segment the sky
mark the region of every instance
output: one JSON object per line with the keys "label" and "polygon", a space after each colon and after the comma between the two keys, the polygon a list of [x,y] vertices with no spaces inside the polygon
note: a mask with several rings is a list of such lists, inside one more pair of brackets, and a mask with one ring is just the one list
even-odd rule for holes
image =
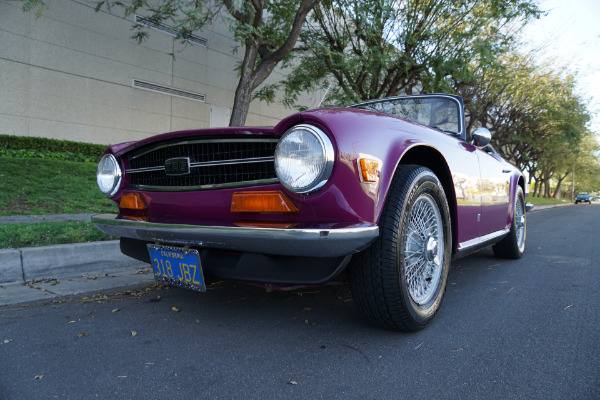
{"label": "sky", "polygon": [[523,33],[523,41],[532,48],[545,45],[544,49],[539,52],[539,56],[565,68],[565,71],[576,76],[578,93],[585,99],[589,99],[588,109],[593,117],[589,128],[600,137],[600,0],[540,0],[539,5],[541,9],[549,13],[527,25]]}

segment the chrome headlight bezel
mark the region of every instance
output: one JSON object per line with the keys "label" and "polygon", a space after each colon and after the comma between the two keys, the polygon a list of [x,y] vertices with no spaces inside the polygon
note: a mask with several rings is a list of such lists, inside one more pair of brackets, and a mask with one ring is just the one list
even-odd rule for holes
{"label": "chrome headlight bezel", "polygon": [[[299,124],[291,128],[284,133],[278,143],[275,152],[275,171],[280,182],[284,187],[293,192],[300,194],[307,194],[320,189],[327,183],[333,169],[334,161],[334,150],[332,142],[326,134],[320,129],[314,126],[306,124]],[[296,157],[286,147],[289,140],[295,139],[297,142],[299,134],[301,139],[303,135],[310,135],[305,138],[319,145],[320,149],[311,156],[318,159],[318,167],[316,171],[309,170],[317,165],[313,164],[298,165],[307,160],[297,156]],[[290,167],[305,172],[301,174],[296,171],[289,172]],[[290,166],[290,159],[296,161],[294,166]],[[305,177],[307,173],[311,173],[308,177],[299,182],[300,178]]]}
{"label": "chrome headlight bezel", "polygon": [[122,172],[118,162],[115,156],[111,154],[107,154],[103,156],[98,164],[97,173],[97,184],[101,192],[107,197],[113,197],[119,189],[122,178]]}

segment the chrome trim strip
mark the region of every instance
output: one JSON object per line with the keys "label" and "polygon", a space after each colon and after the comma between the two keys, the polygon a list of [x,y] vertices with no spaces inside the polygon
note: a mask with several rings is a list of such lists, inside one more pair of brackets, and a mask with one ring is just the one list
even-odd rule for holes
{"label": "chrome trim strip", "polygon": [[509,232],[510,226],[509,228],[487,234],[481,237],[476,238],[459,244],[458,251],[462,251],[467,250],[472,247],[475,247],[487,242],[490,242],[501,237],[505,235]]}
{"label": "chrome trim strip", "polygon": [[[190,163],[190,168],[195,168],[212,166],[225,165],[236,165],[256,163],[267,162],[274,162],[274,156],[269,157],[262,157],[243,159],[236,159],[213,161],[202,162],[198,162]],[[135,169],[129,169],[124,172],[130,174],[146,172],[158,171],[165,170],[164,166],[158,166],[156,167],[151,167]]]}
{"label": "chrome trim strip", "polygon": [[217,184],[193,186],[163,186],[141,185],[130,185],[131,188],[136,189],[144,190],[169,191],[175,192],[180,191],[206,190],[208,189],[225,188],[244,187],[258,185],[274,184],[279,182],[277,178],[272,178],[270,179],[266,179],[260,180],[236,182]]}
{"label": "chrome trim strip", "polygon": [[166,167],[162,166],[158,166],[156,167],[150,167],[135,169],[129,169],[124,172],[127,174],[131,174],[147,172],[160,171],[164,171]]}
{"label": "chrome trim strip", "polygon": [[134,151],[128,157],[127,155],[128,160],[134,159],[153,151],[163,148],[176,146],[179,145],[183,145],[203,143],[249,143],[272,142],[278,142],[280,139],[270,138],[264,139],[198,139],[192,140],[176,141],[168,143],[158,144],[150,148],[144,150]]}
{"label": "chrome trim strip", "polygon": [[339,257],[359,252],[369,246],[379,236],[379,229],[377,225],[371,224],[360,224],[338,229],[286,229],[241,227],[208,226],[176,224],[152,223],[119,219],[113,214],[99,214],[91,218],[92,223],[99,229],[107,234],[152,242],[156,242],[214,248],[235,251],[291,256]]}
{"label": "chrome trim strip", "polygon": [[270,162],[274,162],[275,156],[271,156],[269,157],[261,157],[242,159],[234,159],[214,161],[200,162],[191,163],[191,167],[194,168],[208,166],[229,165],[248,164],[253,163]]}

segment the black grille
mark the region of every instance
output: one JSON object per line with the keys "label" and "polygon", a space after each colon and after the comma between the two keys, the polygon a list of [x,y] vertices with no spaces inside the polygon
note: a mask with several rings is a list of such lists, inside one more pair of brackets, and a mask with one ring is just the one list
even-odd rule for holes
{"label": "black grille", "polygon": [[[132,187],[154,188],[158,190],[182,190],[207,189],[224,185],[233,187],[237,185],[242,186],[254,183],[268,183],[276,181],[276,176],[274,168],[274,153],[277,142],[273,139],[255,140],[233,139],[229,141],[207,139],[209,140],[191,140],[142,149],[128,157],[129,165],[128,175]],[[164,169],[165,161],[170,158],[186,157],[190,158],[191,168],[189,174],[175,176],[167,175]]]}

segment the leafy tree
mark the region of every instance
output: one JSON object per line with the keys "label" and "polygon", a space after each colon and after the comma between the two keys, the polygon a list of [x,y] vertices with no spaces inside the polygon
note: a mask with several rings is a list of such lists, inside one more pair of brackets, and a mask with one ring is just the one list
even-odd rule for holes
{"label": "leafy tree", "polygon": [[[322,0],[200,0],[196,1],[178,0],[162,0],[157,2],[144,0],[104,0],[97,2],[96,12],[104,7],[111,11],[114,7],[122,9],[126,17],[141,10],[151,23],[171,25],[177,32],[177,37],[185,41],[191,37],[192,33],[200,29],[217,17],[223,15],[235,39],[244,49],[244,56],[239,69],[240,77],[235,94],[230,123],[231,126],[241,126],[245,123],[253,93],[267,78],[279,64],[293,53],[303,25],[308,14]],[[46,7],[44,0],[26,0],[23,9],[27,11],[36,10],[40,14]],[[150,35],[144,26],[136,24],[134,38],[141,42]]]}
{"label": "leafy tree", "polygon": [[[325,0],[314,9],[301,37],[306,49],[299,64],[288,77],[284,86],[288,105],[294,105],[300,92],[312,89],[326,81],[329,88],[327,104],[344,104],[405,93],[410,94],[424,92],[446,91],[451,87],[448,77],[462,73],[471,61],[478,60],[482,63],[493,61],[512,39],[513,25],[519,26],[530,18],[540,14],[533,0],[493,0],[484,2],[477,0],[430,0]],[[273,92],[272,87],[259,92],[267,101]]]}
{"label": "leafy tree", "polygon": [[458,93],[464,96],[470,123],[488,127],[493,133],[493,143],[497,150],[508,160],[523,170],[527,170],[531,179],[535,179],[534,195],[543,195],[547,197],[551,195],[551,182],[556,183],[558,192],[562,183],[568,176],[579,154],[583,152],[582,144],[585,138],[590,135],[586,125],[589,120],[589,115],[583,101],[575,93],[574,79],[568,76],[564,77],[560,72],[547,65],[535,65],[532,57],[509,54],[500,59],[493,68],[480,67],[472,69],[474,78],[472,82],[460,82],[456,89]]}

